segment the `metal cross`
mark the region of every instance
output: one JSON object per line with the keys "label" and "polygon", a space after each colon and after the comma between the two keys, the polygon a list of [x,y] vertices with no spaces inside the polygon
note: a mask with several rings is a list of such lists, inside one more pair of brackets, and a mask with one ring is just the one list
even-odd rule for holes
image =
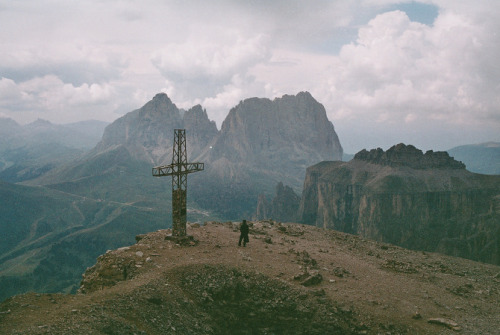
{"label": "metal cross", "polygon": [[204,163],[187,163],[186,138],[185,129],[174,129],[174,139],[172,164],[164,166],[152,167],[152,175],[156,177],[167,176],[172,176],[172,217],[173,221],[172,236],[181,237],[186,236],[186,209],[187,187],[187,174],[204,170]]}

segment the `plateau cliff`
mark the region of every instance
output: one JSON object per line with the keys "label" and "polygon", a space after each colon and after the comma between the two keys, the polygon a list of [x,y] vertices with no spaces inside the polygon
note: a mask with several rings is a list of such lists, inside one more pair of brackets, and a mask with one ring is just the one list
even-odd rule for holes
{"label": "plateau cliff", "polygon": [[456,161],[446,153],[429,151],[424,153],[412,146],[398,144],[385,152],[381,149],[359,152],[351,162],[323,162],[308,168],[300,208],[300,217],[304,223],[356,234],[379,241],[387,242],[413,249],[432,251],[493,263],[500,265],[500,177],[470,173],[461,162]]}

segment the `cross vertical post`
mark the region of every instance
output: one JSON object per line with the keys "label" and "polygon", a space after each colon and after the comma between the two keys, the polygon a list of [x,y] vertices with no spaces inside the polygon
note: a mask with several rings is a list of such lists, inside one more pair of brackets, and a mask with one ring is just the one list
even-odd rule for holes
{"label": "cross vertical post", "polygon": [[152,175],[156,177],[167,176],[172,176],[172,217],[173,221],[172,230],[172,236],[177,237],[184,237],[187,235],[186,228],[187,208],[186,210],[187,192],[187,174],[204,170],[204,163],[188,163],[187,159],[186,140],[185,129],[174,129],[174,139],[172,164],[164,166],[152,167]]}

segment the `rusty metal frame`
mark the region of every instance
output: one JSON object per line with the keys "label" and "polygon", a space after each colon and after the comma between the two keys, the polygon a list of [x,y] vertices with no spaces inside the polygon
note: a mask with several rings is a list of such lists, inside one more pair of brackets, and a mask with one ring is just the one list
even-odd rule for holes
{"label": "rusty metal frame", "polygon": [[174,129],[174,139],[172,164],[163,166],[153,167],[152,170],[152,175],[156,177],[168,176],[172,175],[172,217],[173,221],[172,232],[172,236],[186,236],[186,226],[187,212],[186,208],[187,194],[187,174],[204,170],[204,163],[187,163],[186,137],[185,133],[185,129]]}

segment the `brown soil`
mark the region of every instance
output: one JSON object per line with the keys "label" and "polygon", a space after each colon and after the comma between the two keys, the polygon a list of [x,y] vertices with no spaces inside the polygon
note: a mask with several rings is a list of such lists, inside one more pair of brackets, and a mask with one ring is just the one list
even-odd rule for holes
{"label": "brown soil", "polygon": [[72,295],[31,293],[10,298],[0,305],[0,334],[290,334],[498,334],[500,324],[500,267],[436,254],[412,251],[342,233],[296,224],[280,224],[272,222],[257,222],[251,227],[250,242],[246,247],[238,247],[238,223],[213,223],[200,226],[194,225],[187,228],[196,241],[181,244],[165,239],[171,231],[163,230],[142,236],[137,244],[111,251],[99,257],[97,264],[85,272],[80,294]]}

